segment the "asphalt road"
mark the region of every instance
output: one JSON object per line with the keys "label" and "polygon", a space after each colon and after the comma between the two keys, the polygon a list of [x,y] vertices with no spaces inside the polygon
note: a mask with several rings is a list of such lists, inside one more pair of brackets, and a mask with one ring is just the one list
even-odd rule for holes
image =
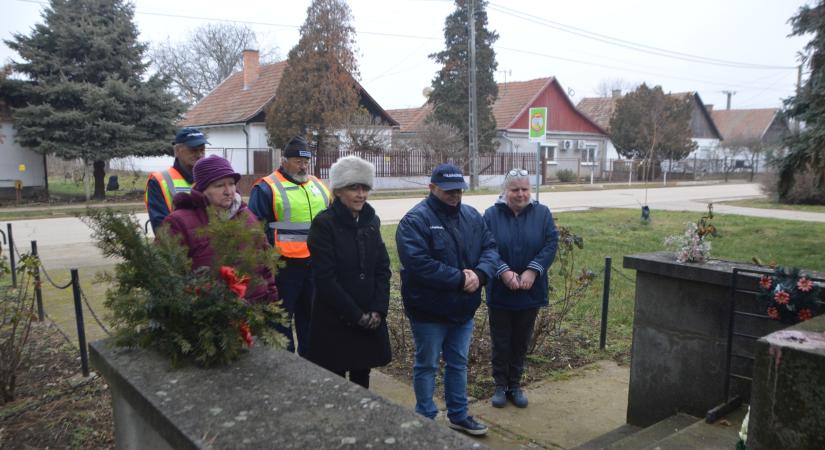
{"label": "asphalt road", "polygon": [[[706,211],[708,202],[758,197],[762,195],[758,184],[721,184],[647,189],[620,189],[541,193],[539,200],[556,212],[596,208],[639,208],[645,201],[654,210]],[[45,266],[50,269],[96,266],[106,263],[92,242],[91,230],[77,218],[55,218],[12,221],[14,237],[17,248],[22,252],[30,248],[30,240],[37,240],[40,255]],[[825,214],[772,210],[716,205],[713,211],[723,213],[825,222]],[[371,201],[383,223],[394,223],[400,220],[407,211],[418,202],[421,198],[403,198],[399,199],[382,199]],[[497,195],[465,195],[463,202],[482,211],[495,202]],[[147,218],[146,214],[138,214],[142,224]]]}

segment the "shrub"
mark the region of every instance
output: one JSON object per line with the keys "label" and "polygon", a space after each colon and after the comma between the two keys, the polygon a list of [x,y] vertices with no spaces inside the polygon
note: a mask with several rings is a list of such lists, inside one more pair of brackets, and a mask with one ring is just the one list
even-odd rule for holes
{"label": "shrub", "polygon": [[563,169],[558,171],[557,171],[556,175],[560,182],[570,182],[575,181],[576,177],[573,171],[569,169]]}
{"label": "shrub", "polygon": [[[30,334],[32,322],[35,318],[34,274],[39,265],[38,257],[27,254],[23,254],[19,263],[18,270],[21,276],[18,289],[4,284],[0,289],[0,404],[15,400],[16,379],[17,371],[27,356],[26,352],[28,348],[27,344]],[[0,280],[10,273],[11,269],[0,254]]]}

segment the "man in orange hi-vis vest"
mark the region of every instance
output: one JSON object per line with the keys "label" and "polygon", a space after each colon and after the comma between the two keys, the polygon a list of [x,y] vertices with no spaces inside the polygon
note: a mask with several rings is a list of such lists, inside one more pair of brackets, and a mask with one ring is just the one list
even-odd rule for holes
{"label": "man in orange hi-vis vest", "polygon": [[192,170],[196,162],[205,156],[205,145],[209,143],[202,132],[194,128],[182,128],[176,134],[173,144],[175,160],[173,166],[163,171],[150,174],[146,187],[144,199],[146,207],[152,227],[156,231],[165,218],[173,209],[173,196],[179,192],[190,192],[193,183]]}
{"label": "man in orange hi-vis vest", "polygon": [[[258,180],[251,192],[248,206],[258,218],[266,224],[266,233],[270,243],[275,247],[284,263],[276,275],[276,283],[284,305],[290,315],[290,320],[294,318],[298,354],[304,356],[308,353],[309,327],[313,289],[310,252],[306,243],[312,219],[330,204],[330,191],[320,180],[307,172],[312,154],[306,140],[298,135],[289,141],[282,153],[281,166],[271,174]],[[289,339],[288,351],[296,351],[292,335],[292,327],[276,327]]]}

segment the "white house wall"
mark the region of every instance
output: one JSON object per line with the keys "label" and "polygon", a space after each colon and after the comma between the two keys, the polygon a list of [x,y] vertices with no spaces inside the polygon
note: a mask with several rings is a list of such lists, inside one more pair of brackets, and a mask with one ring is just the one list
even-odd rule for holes
{"label": "white house wall", "polygon": [[[609,140],[602,136],[598,136],[569,133],[547,133],[545,146],[556,147],[556,160],[547,160],[548,170],[547,174],[552,178],[558,170],[566,169],[585,174],[588,163],[582,162],[580,168],[578,160],[581,156],[582,151],[575,148],[564,151],[561,149],[563,141],[568,140],[578,141],[582,140],[596,147],[596,160],[601,163],[600,167],[605,167],[610,150],[618,157]],[[536,153],[538,144],[530,141],[526,130],[507,130],[507,132],[499,132],[496,138],[500,145],[497,150],[498,153]],[[596,167],[596,176],[600,175],[601,168]]]}
{"label": "white house wall", "polygon": [[[205,133],[210,144],[207,146],[206,155],[219,155],[230,161],[234,170],[242,174],[250,174],[253,170],[253,164],[251,152],[255,149],[268,149],[266,130],[264,124],[249,124],[249,160],[247,165],[246,136],[243,131],[243,127],[239,125],[222,127],[205,127],[199,128]],[[162,156],[160,157],[131,157],[114,159],[110,163],[110,167],[117,170],[136,170],[144,172],[150,172],[163,170],[171,166],[175,159],[171,156]]]}
{"label": "white house wall", "polygon": [[[0,122],[0,188],[15,188],[15,180],[21,180],[24,188],[29,187],[36,187],[41,188],[45,187],[45,177],[44,160],[42,155],[19,145],[15,140],[16,132],[10,122]],[[24,172],[18,171],[21,164],[26,166]]]}
{"label": "white house wall", "polygon": [[687,157],[689,159],[693,158],[704,159],[711,159],[724,157],[718,155],[720,148],[720,143],[719,139],[703,138],[691,138],[696,144],[696,149],[691,152]]}

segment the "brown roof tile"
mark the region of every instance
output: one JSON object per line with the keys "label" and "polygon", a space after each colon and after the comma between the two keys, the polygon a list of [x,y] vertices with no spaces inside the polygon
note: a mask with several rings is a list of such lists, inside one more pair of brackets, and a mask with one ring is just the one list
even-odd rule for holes
{"label": "brown roof tile", "polygon": [[553,80],[553,77],[542,78],[526,81],[518,81],[498,84],[498,98],[493,107],[493,113],[498,129],[508,128],[513,121],[517,119],[520,114],[541,91],[545,86]]}
{"label": "brown roof tile", "polygon": [[422,128],[425,120],[433,108],[429,105],[425,103],[422,107],[414,108],[387,110],[387,113],[399,123],[399,131],[404,132],[409,132],[420,131]]}
{"label": "brown roof tile", "polygon": [[726,141],[740,142],[753,140],[758,141],[762,139],[763,135],[773,121],[779,111],[779,108],[765,108],[763,109],[750,109],[716,110],[712,111],[712,117],[718,129]]}
{"label": "brown roof tile", "polygon": [[[267,107],[273,99],[287,65],[287,60],[275,63],[259,66],[259,76],[247,90],[243,90],[243,72],[237,72],[231,75],[185,114],[184,119],[180,122],[180,126],[200,126],[239,123],[245,122],[253,118]],[[355,81],[363,101],[370,110],[379,115],[391,125],[395,125],[380,105]]]}
{"label": "brown roof tile", "polygon": [[[555,81],[554,76],[526,81],[518,81],[498,84],[498,97],[493,106],[493,113],[497,129],[509,129],[535,99],[542,93],[545,88]],[[431,106],[426,103],[418,108],[397,109],[387,111],[400,125],[400,132],[410,132],[420,130],[424,122],[431,111]],[[600,123],[595,124],[604,128]],[[571,108],[575,107],[570,103]]]}
{"label": "brown roof tile", "polygon": [[608,130],[611,117],[615,109],[616,98],[612,97],[601,97],[599,98],[583,98],[577,106],[577,109],[584,114],[603,129]]}
{"label": "brown roof tile", "polygon": [[[498,83],[498,97],[493,106],[493,113],[498,129],[504,129],[513,122],[530,102],[534,98],[541,92],[542,88],[554,78],[550,77],[527,81],[502,83]],[[422,107],[392,110],[387,112],[400,123],[402,132],[420,130],[427,116],[431,112],[431,107],[425,103]]]}
{"label": "brown roof tile", "polygon": [[260,73],[258,79],[254,81],[249,89],[243,90],[243,72],[236,72],[225,80],[185,114],[185,119],[181,122],[181,126],[201,126],[244,122],[252,118],[264,108],[273,98],[281,79],[284,70],[287,65],[286,61],[259,66]]}

